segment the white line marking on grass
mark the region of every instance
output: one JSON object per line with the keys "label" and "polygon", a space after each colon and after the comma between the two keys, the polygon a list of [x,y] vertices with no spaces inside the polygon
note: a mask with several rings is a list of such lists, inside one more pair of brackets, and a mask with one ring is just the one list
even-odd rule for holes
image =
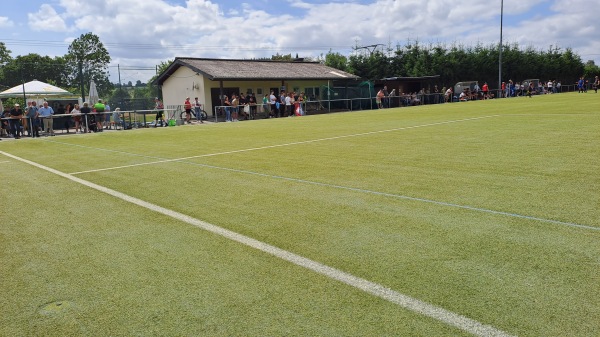
{"label": "white line marking on grass", "polygon": [[11,161],[0,161],[0,164],[8,163]]}
{"label": "white line marking on grass", "polygon": [[503,331],[458,314],[398,292],[384,286],[353,275],[343,271],[268,244],[246,236],[197,219],[187,215],[162,207],[125,194],[42,165],[35,162],[0,151],[4,155],[96,190],[155,212],[160,213],[218,235],[261,251],[351,286],[412,311],[437,320],[449,325],[478,336],[512,336]]}
{"label": "white line marking on grass", "polygon": [[[487,115],[489,116],[484,116],[462,119],[431,123],[413,126],[374,131],[347,135],[336,136],[310,140],[302,141],[251,148],[199,155],[172,159],[166,159],[157,157],[141,155],[130,153],[134,155],[146,158],[160,159],[157,161],[127,165],[107,168],[75,172],[69,173],[73,175],[111,170],[164,163],[182,161],[192,159],[238,153],[268,149],[296,145],[308,144],[317,142],[362,136],[397,131],[407,130],[425,127],[441,125],[497,117],[501,115]],[[77,146],[89,148],[85,146],[49,140],[46,140],[49,142]],[[105,151],[127,154],[127,152],[106,149]],[[104,150],[100,148],[92,148],[98,150]]]}

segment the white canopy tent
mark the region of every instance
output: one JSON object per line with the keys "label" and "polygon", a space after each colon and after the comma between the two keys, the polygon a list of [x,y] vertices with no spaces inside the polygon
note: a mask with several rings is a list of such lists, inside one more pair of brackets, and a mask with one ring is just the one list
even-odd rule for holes
{"label": "white canopy tent", "polygon": [[35,80],[22,84],[21,84],[6,90],[0,93],[0,98],[19,97],[37,98],[41,98],[47,96],[74,96],[73,94],[65,90],[50,84]]}

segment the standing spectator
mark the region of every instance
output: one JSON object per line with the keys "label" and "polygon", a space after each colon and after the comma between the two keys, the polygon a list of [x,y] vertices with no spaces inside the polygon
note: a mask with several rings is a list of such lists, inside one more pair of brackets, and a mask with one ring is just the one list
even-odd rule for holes
{"label": "standing spectator", "polygon": [[383,91],[383,106],[384,108],[388,108],[390,107],[389,102],[389,94],[387,88],[387,86],[384,86]]}
{"label": "standing spectator", "polygon": [[76,134],[80,133],[81,115],[81,111],[79,105],[80,104],[74,104],[74,106],[70,113],[72,115],[75,122],[75,132]]}
{"label": "standing spectator", "polygon": [[231,104],[232,114],[232,120],[235,122],[239,121],[238,118],[238,113],[239,101],[238,97],[234,94],[232,94]]}
{"label": "standing spectator", "polygon": [[110,120],[111,122],[111,108],[109,104],[109,102],[105,102],[105,107],[103,117],[104,115],[104,129],[109,129],[111,125]]}
{"label": "standing spectator", "polygon": [[452,102],[453,100],[453,92],[451,87],[450,87],[445,91],[444,95],[446,104],[448,102]]}
{"label": "standing spectator", "polygon": [[186,98],[183,105],[186,113],[186,122],[189,124],[191,124],[191,118],[192,112],[191,114],[192,105],[189,97],[186,97]]}
{"label": "standing spectator", "polygon": [[242,119],[247,119],[247,114],[246,110],[248,106],[247,103],[247,99],[241,92],[238,101],[238,107],[239,115],[240,115],[245,118]]}
{"label": "standing spectator", "polygon": [[264,94],[262,100],[263,106],[262,104],[262,109],[264,113],[269,113],[270,109],[269,98],[268,99],[267,94]]}
{"label": "standing spectator", "polygon": [[383,89],[381,89],[377,92],[376,97],[376,104],[378,109],[382,109],[382,100],[384,97]]}
{"label": "standing spectator", "polygon": [[505,95],[506,89],[506,84],[507,83],[503,82],[501,84],[501,89],[500,96],[503,97],[501,98],[506,97]]}
{"label": "standing spectator", "polygon": [[257,111],[257,105],[256,98],[254,93],[252,93],[248,101],[250,108],[250,114],[249,118],[251,119],[255,119]]}
{"label": "standing spectator", "polygon": [[484,99],[488,99],[489,91],[489,87],[487,83],[488,82],[484,82],[482,89],[483,93],[483,97]]}
{"label": "standing spectator", "polygon": [[548,94],[550,94],[554,93],[553,87],[553,83],[552,80],[550,80],[547,82]]}
{"label": "standing spectator", "polygon": [[49,136],[54,136],[53,124],[53,120],[52,116],[54,115],[54,112],[52,108],[48,106],[48,102],[46,101],[45,100],[42,107],[38,109],[39,117],[43,118],[43,124],[44,130],[42,130],[46,133],[46,137],[49,133],[51,135]]}
{"label": "standing spectator", "polygon": [[81,108],[81,113],[84,119],[85,120],[81,120],[85,123],[82,126],[84,130],[84,133],[92,132],[91,131],[89,127],[89,123],[91,123],[95,122],[95,119],[92,120],[90,117],[94,115],[91,115],[92,110],[91,109],[88,102],[84,102],[82,107]]}
{"label": "standing spectator", "polygon": [[94,104],[94,108],[96,115],[96,121],[95,119],[96,125],[96,132],[102,132],[103,128],[105,106],[100,98],[96,104]]}
{"label": "standing spectator", "polygon": [[305,114],[303,105],[305,100],[305,93],[303,92],[301,92],[296,101],[297,101],[298,105],[299,112],[299,116],[304,116],[304,114]]}
{"label": "standing spectator", "polygon": [[473,88],[472,99],[479,99],[480,92],[480,88],[477,81],[475,84]]}
{"label": "standing spectator", "polygon": [[27,112],[27,116],[29,124],[28,135],[30,137],[39,137],[39,133],[38,126],[39,128],[38,110],[37,103],[36,101],[32,101],[30,106],[28,107]]}
{"label": "standing spectator", "polygon": [[5,106],[2,114],[0,117],[2,118],[1,122],[1,126],[0,135],[3,136],[9,136],[10,134],[10,127],[9,122],[10,114],[10,110],[8,106]]}
{"label": "standing spectator", "polygon": [[561,82],[559,81],[557,81],[556,86],[556,92],[559,93],[561,92]]}
{"label": "standing spectator", "polygon": [[272,90],[269,96],[269,102],[271,107],[270,111],[269,118],[273,118],[275,117],[277,112],[277,108],[276,103],[277,103],[277,99],[273,91]]}
{"label": "standing spectator", "polygon": [[225,105],[226,121],[227,122],[232,122],[231,113],[231,103],[227,95],[222,95],[224,96],[223,99],[224,99],[223,104]]}
{"label": "standing spectator", "polygon": [[279,106],[278,117],[282,117],[284,116],[286,112],[285,113],[286,108],[285,103],[285,99],[287,95],[286,95],[285,91],[281,91],[280,93],[278,103],[279,101]]}
{"label": "standing spectator", "polygon": [[595,92],[596,93],[597,93],[598,87],[599,85],[600,87],[600,83],[599,76],[595,76],[595,79],[593,83],[593,88]]}
{"label": "standing spectator", "polygon": [[23,110],[21,109],[19,104],[14,104],[14,108],[10,110],[10,121],[9,119],[10,129],[12,134],[15,139],[20,139],[21,137],[21,127],[22,129],[21,121],[23,117]]}
{"label": "standing spectator", "polygon": [[197,97],[196,96],[193,103],[193,107],[195,111],[197,120],[198,120],[202,123],[203,123],[201,111],[202,104],[199,102],[199,98]]}
{"label": "standing spectator", "polygon": [[165,124],[164,117],[164,106],[161,100],[157,97],[155,97],[155,111],[156,109],[155,122],[154,127],[156,127],[160,124],[166,126]]}
{"label": "standing spectator", "polygon": [[293,109],[294,110],[292,102],[293,100],[292,92],[290,92],[285,98],[285,110],[287,111],[286,115],[290,117],[294,115]]}

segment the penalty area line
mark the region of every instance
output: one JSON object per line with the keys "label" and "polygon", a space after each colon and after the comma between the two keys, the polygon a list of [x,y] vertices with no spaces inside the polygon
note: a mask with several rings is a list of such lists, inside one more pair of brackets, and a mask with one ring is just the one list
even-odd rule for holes
{"label": "penalty area line", "polygon": [[434,319],[477,336],[512,336],[503,331],[469,318],[434,305],[403,294],[379,284],[353,275],[348,273],[266,243],[238,233],[200,220],[179,212],[174,211],[88,181],[29,160],[0,151],[1,154],[95,190],[102,192],[124,201],[137,205],[154,212],[162,214],[231,240],[253,248],[314,272],[346,284],[365,292],[398,305],[406,309]]}

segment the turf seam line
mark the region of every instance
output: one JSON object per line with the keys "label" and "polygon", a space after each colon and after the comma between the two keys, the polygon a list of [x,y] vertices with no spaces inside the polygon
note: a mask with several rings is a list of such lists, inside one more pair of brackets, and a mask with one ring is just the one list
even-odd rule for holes
{"label": "turf seam line", "polygon": [[199,228],[253,248],[327,277],[346,284],[370,294],[398,305],[406,309],[437,320],[446,324],[478,336],[512,336],[503,331],[464,316],[398,292],[382,285],[353,275],[343,271],[323,264],[252,238],[189,216],[128,195],[40,164],[5,152],[0,150],[1,154],[88,187],[155,212],[160,213]]}
{"label": "turf seam line", "polygon": [[315,185],[351,191],[382,196],[427,203],[443,206],[451,207],[492,214],[512,217],[536,221],[592,230],[600,230],[600,227],[597,227],[558,220],[548,219],[531,216],[508,212],[488,209],[465,205],[456,204],[448,202],[434,200],[384,192],[370,190],[340,185],[331,184],[282,176],[272,175],[250,171],[210,165],[205,164],[181,161],[181,163],[220,170],[224,170],[237,173],[248,174],[270,178],[280,179],[295,182]]}
{"label": "turf seam line", "polygon": [[[301,179],[275,175],[271,175],[263,173],[211,165],[199,163],[190,162],[183,160],[176,160],[181,163],[219,170],[224,170],[237,173],[247,174],[270,178],[285,180],[289,181],[345,190],[394,198],[422,202],[436,205],[463,209],[472,211],[511,217],[566,226],[591,230],[600,230],[600,227],[598,227],[570,222],[543,218],[503,211],[494,210],[459,204],[422,198],[384,192],[370,190],[340,185],[331,184]],[[103,171],[101,170],[95,170],[93,172]]]}
{"label": "turf seam line", "polygon": [[[419,125],[404,127],[382,130],[372,131],[354,134],[322,138],[281,144],[271,145],[260,147],[243,149],[207,154],[185,157],[172,159],[168,159],[152,156],[143,155],[114,150],[98,148],[94,148],[94,149],[117,153],[126,154],[147,158],[158,159],[157,161],[144,163],[134,164],[108,168],[68,173],[73,175],[110,170],[163,163],[180,161],[192,159],[247,152],[281,147],[308,144],[318,142],[370,135],[390,132],[407,130],[425,127],[443,125],[454,123],[497,117],[501,115],[489,115],[487,116],[482,116],[462,119],[423,124]],[[54,143],[72,145],[87,148],[86,146],[55,141],[53,140],[45,140]]]}

